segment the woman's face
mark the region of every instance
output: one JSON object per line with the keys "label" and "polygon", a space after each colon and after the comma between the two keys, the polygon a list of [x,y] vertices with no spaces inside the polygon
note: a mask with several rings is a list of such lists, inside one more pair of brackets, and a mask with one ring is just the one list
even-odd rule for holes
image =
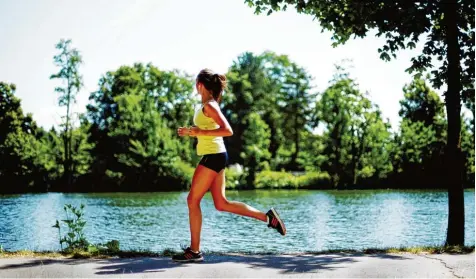
{"label": "woman's face", "polygon": [[207,97],[207,95],[208,93],[203,84],[197,81],[196,82],[196,88],[199,95],[203,97]]}
{"label": "woman's face", "polygon": [[198,81],[196,81],[196,89],[198,94],[201,95],[200,85]]}

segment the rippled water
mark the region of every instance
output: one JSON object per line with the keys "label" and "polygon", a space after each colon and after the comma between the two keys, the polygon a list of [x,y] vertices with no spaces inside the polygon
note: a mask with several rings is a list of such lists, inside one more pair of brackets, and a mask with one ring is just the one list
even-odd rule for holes
{"label": "rippled water", "polygon": [[[226,192],[228,199],[244,202],[263,211],[275,206],[285,222],[288,232],[285,238],[269,228],[263,222],[215,210],[211,197],[208,192],[201,204],[203,217],[201,249],[217,251],[294,252],[309,250],[346,249],[358,249],[372,247],[390,247],[443,244],[446,236],[447,218],[447,193],[443,191],[327,191],[261,191]],[[86,238],[94,243],[118,239],[122,249],[145,249],[160,251],[166,248],[179,249],[180,245],[189,243],[188,211],[185,192],[167,193],[116,193],[94,194],[64,194],[58,193],[0,196],[0,245],[7,250],[29,249],[36,250],[59,250],[58,230],[52,227],[56,219],[64,219],[63,205],[69,203],[76,205],[85,204]],[[465,190],[465,245],[474,245],[475,213],[475,190]]]}

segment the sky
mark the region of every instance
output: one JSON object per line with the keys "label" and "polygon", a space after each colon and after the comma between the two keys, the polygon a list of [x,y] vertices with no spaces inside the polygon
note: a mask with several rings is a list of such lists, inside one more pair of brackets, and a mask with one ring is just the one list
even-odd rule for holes
{"label": "sky", "polygon": [[97,90],[100,77],[108,71],[113,71],[122,65],[131,65],[136,62],[151,63],[163,70],[180,69],[194,76],[204,67],[224,74],[241,53],[248,51],[258,54],[268,50],[287,55],[313,77],[313,92],[321,92],[326,89],[334,73],[334,65],[345,59],[351,59],[353,67],[349,69],[352,78],[356,79],[362,92],[368,92],[371,100],[379,106],[385,118],[389,119],[395,130],[400,120],[398,115],[399,103],[403,96],[402,86],[412,81],[412,77],[404,70],[410,66],[410,59],[420,53],[423,46],[422,39],[415,49],[398,52],[397,59],[387,62],[380,60],[377,49],[384,44],[384,39],[375,37],[375,32],[371,32],[365,39],[352,39],[344,45],[333,49],[331,38],[332,34],[328,32],[321,33],[321,26],[308,15],[299,14],[292,8],[284,12],[257,15],[243,0],[94,0],[71,1],[49,0],[1,0],[0,5],[0,81],[17,85],[16,96],[21,99],[24,112],[30,112],[39,125],[49,129],[52,125],[58,126],[67,108],[58,106],[58,96],[53,89],[61,83],[48,78],[59,70],[53,63],[53,57],[58,53],[54,46],[62,39],[72,39],[72,47],[79,49],[84,62],[79,69],[83,77],[84,85],[77,97],[77,103],[73,108],[73,112],[85,112],[90,93]]}

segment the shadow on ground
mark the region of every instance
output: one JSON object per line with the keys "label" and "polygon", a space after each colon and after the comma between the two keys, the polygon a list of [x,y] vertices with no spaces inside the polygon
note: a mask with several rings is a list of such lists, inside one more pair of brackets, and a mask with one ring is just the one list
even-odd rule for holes
{"label": "shadow on ground", "polygon": [[69,265],[76,265],[90,263],[95,263],[100,264],[95,274],[99,275],[122,274],[139,273],[162,272],[166,270],[184,266],[197,265],[204,265],[226,263],[233,263],[244,264],[247,268],[256,269],[264,268],[273,269],[277,269],[280,273],[285,274],[297,272],[316,272],[320,270],[332,270],[349,267],[353,263],[359,262],[362,257],[375,257],[384,259],[401,260],[407,259],[402,255],[378,254],[363,255],[365,254],[356,254],[338,253],[336,254],[314,255],[268,255],[264,256],[260,255],[205,255],[205,261],[201,263],[185,264],[179,264],[171,261],[170,257],[144,258],[121,258],[91,260],[85,259],[35,259],[25,263],[0,266],[0,269],[11,269],[31,267],[42,265],[58,264]]}

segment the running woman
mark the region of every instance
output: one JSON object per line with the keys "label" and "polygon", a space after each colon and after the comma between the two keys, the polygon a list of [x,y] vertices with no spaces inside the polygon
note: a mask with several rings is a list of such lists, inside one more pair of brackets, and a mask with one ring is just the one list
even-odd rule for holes
{"label": "running woman", "polygon": [[190,190],[187,198],[191,237],[191,245],[185,249],[183,253],[172,257],[175,262],[196,262],[203,261],[203,256],[200,250],[200,238],[202,223],[202,215],[200,205],[201,200],[207,191],[211,191],[215,207],[219,211],[228,212],[257,219],[267,223],[269,227],[275,229],[282,235],[286,235],[286,228],[275,209],[271,208],[266,214],[246,204],[240,202],[227,200],[225,193],[225,169],[228,159],[227,151],[224,144],[223,137],[233,136],[232,128],[222,113],[219,104],[222,93],[227,83],[225,75],[215,73],[209,69],[203,69],[196,78],[196,88],[201,98],[202,105],[196,110],[193,119],[195,126],[191,127],[179,127],[177,131],[179,136],[186,136],[197,137],[198,141],[197,147],[197,154],[202,157],[194,173]]}

